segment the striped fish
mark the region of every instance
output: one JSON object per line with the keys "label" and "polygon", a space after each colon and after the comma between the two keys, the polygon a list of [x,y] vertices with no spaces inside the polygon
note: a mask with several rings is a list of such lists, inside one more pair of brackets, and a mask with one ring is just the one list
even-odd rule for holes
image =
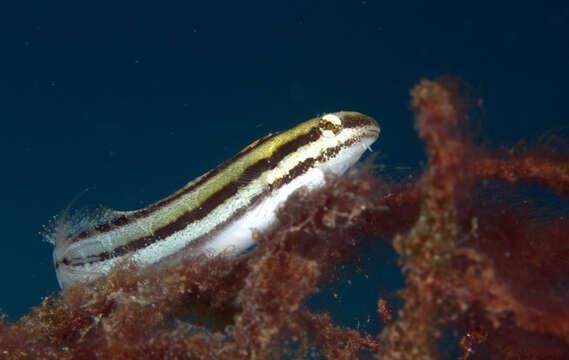
{"label": "striped fish", "polygon": [[90,281],[108,273],[113,266],[126,260],[132,261],[140,267],[163,263],[174,264],[184,257],[205,253],[216,255],[220,253],[237,255],[254,244],[253,233],[264,230],[276,221],[276,209],[296,190],[303,187],[310,190],[324,185],[328,174],[341,175],[358,160],[365,150],[378,138],[380,128],[374,119],[356,112],[339,112],[327,114],[307,121],[289,130],[268,135],[252,143],[232,158],[189,183],[171,195],[142,209],[131,211],[100,210],[92,215],[57,216],[52,223],[52,230],[44,237],[54,245],[53,255],[58,281],[62,288],[81,280]]}

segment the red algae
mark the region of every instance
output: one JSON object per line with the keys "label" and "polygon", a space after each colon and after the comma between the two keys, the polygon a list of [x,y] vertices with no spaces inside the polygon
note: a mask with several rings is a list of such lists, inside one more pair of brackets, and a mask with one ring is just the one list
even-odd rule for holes
{"label": "red algae", "polygon": [[[569,358],[569,247],[567,218],[558,216],[538,217],[530,206],[520,206],[505,198],[485,196],[478,189],[488,187],[489,180],[499,182],[493,192],[514,191],[517,184],[538,184],[565,198],[569,192],[569,162],[565,156],[538,149],[492,153],[478,149],[467,135],[469,107],[476,102],[460,96],[458,84],[447,79],[435,81],[423,80],[411,91],[416,130],[426,145],[428,162],[417,181],[407,180],[390,184],[371,174],[369,162],[315,192],[297,191],[279,212],[277,226],[256,236],[257,248],[238,258],[200,256],[167,270],[139,270],[127,264],[118,267],[107,277],[68,288],[65,295],[52,295],[14,324],[0,319],[0,359],[224,359],[303,358],[353,359],[379,357],[386,359],[439,359],[442,355],[438,346],[441,334],[451,328],[458,336],[455,346],[460,359],[499,358]],[[358,256],[358,251],[375,241],[386,241],[396,249],[406,285],[399,293],[404,304],[399,309],[383,298],[375,299],[377,306],[376,321],[386,325],[378,336],[334,324],[330,313],[312,313],[305,304],[307,298],[332,279],[337,265]]]}
{"label": "red algae", "polygon": [[[384,330],[382,337],[385,341],[383,354],[389,358],[438,358],[434,342],[439,335],[441,322],[451,323],[461,316],[468,316],[470,324],[458,345],[464,351],[462,358],[477,358],[477,344],[487,344],[488,355],[503,358],[527,358],[528,354],[549,356],[554,353],[564,357],[569,356],[567,329],[567,316],[569,299],[564,281],[569,273],[567,227],[565,218],[544,221],[532,218],[530,211],[520,213],[512,212],[509,203],[489,209],[472,191],[473,185],[487,179],[498,179],[512,183],[534,183],[548,187],[560,195],[567,194],[569,168],[567,162],[542,157],[529,153],[519,153],[503,157],[475,159],[473,145],[465,138],[457,121],[462,115],[456,111],[465,107],[453,105],[461,102],[455,87],[448,87],[443,83],[423,81],[412,91],[417,130],[428,146],[429,163],[421,179],[421,211],[419,219],[410,232],[394,239],[395,249],[402,255],[401,262],[408,278],[404,294],[405,304],[396,323]],[[557,344],[555,352],[528,351],[526,347],[508,347],[507,354],[498,350],[508,344],[491,336],[497,328],[508,333],[507,326],[501,327],[502,323],[513,323],[512,329],[528,343],[535,344],[535,349],[547,349],[549,341]]]}
{"label": "red algae", "polygon": [[539,151],[534,154],[528,153],[502,158],[485,158],[476,160],[472,165],[472,172],[481,177],[492,178],[498,178],[512,183],[516,183],[521,181],[539,184],[550,188],[561,195],[565,196],[569,195],[569,159],[562,160],[556,159],[550,159],[544,156]]}
{"label": "red algae", "polygon": [[385,323],[389,323],[391,322],[393,317],[391,311],[391,307],[388,301],[382,298],[379,298],[377,302],[377,312],[381,318]]}

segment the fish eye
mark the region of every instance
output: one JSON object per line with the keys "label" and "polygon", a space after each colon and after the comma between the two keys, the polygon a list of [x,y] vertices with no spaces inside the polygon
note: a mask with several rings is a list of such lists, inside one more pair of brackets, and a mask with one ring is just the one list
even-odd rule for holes
{"label": "fish eye", "polygon": [[342,121],[337,115],[333,114],[326,114],[320,119],[319,126],[321,133],[326,137],[332,137],[336,135],[341,131],[342,127]]}

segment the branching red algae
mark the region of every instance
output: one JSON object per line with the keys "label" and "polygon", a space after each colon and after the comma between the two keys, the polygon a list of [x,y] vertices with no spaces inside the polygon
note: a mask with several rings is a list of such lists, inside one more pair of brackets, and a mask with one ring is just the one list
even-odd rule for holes
{"label": "branching red algae", "polygon": [[[535,345],[534,349],[550,349],[551,339],[540,334],[558,337],[556,353],[569,355],[569,338],[567,334],[569,298],[566,290],[554,290],[569,276],[569,265],[567,233],[569,226],[565,219],[549,219],[544,222],[509,212],[506,204],[500,209],[483,209],[484,204],[471,193],[472,184],[485,178],[501,179],[513,183],[537,183],[548,187],[562,195],[567,193],[569,182],[569,166],[565,163],[531,154],[518,154],[507,157],[477,160],[472,156],[474,150],[460,129],[456,92],[444,84],[422,81],[412,92],[418,132],[428,146],[429,164],[420,180],[421,198],[421,212],[417,222],[410,232],[394,239],[395,249],[400,253],[403,267],[407,277],[404,293],[405,303],[397,321],[381,334],[385,341],[383,354],[389,358],[436,358],[435,341],[441,321],[451,322],[474,306],[481,306],[482,310],[469,315],[468,329],[458,346],[465,350],[462,359],[476,354],[475,347],[476,343],[487,343],[502,358],[527,358],[528,354],[539,355],[539,350],[529,353],[525,347],[512,347],[505,353],[489,335],[504,322],[514,321],[518,332]],[[456,208],[457,203],[465,198],[472,203],[466,210]],[[546,263],[555,260],[554,272]],[[541,251],[535,249],[537,242]]]}
{"label": "branching red algae", "polygon": [[561,195],[565,196],[569,195],[569,161],[565,160],[549,159],[539,155],[530,153],[504,158],[485,158],[477,160],[472,164],[472,172],[478,176],[483,177],[492,177],[501,179],[512,183],[516,183],[521,181],[539,184],[550,188]]}
{"label": "branching red algae", "polygon": [[[511,152],[494,156],[475,148],[466,132],[466,101],[452,82],[422,80],[411,92],[417,130],[427,147],[428,163],[418,181],[386,184],[361,166],[340,179],[331,179],[327,187],[314,193],[299,190],[279,213],[277,226],[257,236],[257,249],[236,259],[197,257],[171,269],[139,271],[128,264],[117,268],[107,278],[69,288],[64,297],[51,295],[15,324],[0,319],[0,359],[247,359],[321,356],[331,359],[350,359],[380,356],[384,359],[439,359],[438,339],[444,328],[453,328],[459,335],[455,350],[463,352],[459,359],[569,357],[569,258],[568,223],[566,218],[536,219],[530,207],[511,211],[513,204],[506,199],[484,197],[475,190],[491,179],[503,182],[502,187],[523,183],[540,184],[565,197],[569,191],[569,160],[540,151]],[[377,299],[376,320],[386,325],[378,336],[334,325],[330,313],[313,314],[305,305],[305,300],[333,277],[335,265],[354,258],[363,245],[380,239],[390,241],[400,256],[399,260],[407,281],[400,293],[404,303],[398,310],[384,299]]]}
{"label": "branching red algae", "polygon": [[395,236],[393,245],[402,258],[403,268],[406,274],[406,287],[404,291],[405,304],[399,315],[399,319],[386,329],[381,335],[387,344],[383,354],[390,358],[435,358],[436,338],[438,322],[435,316],[444,302],[446,290],[436,279],[445,277],[450,267],[449,263],[454,253],[456,240],[459,231],[455,206],[456,192],[462,179],[461,165],[465,154],[465,144],[457,130],[458,115],[454,104],[453,94],[438,83],[423,81],[412,91],[412,105],[416,113],[416,127],[420,136],[427,144],[429,165],[420,180],[421,209],[417,222],[408,234]]}

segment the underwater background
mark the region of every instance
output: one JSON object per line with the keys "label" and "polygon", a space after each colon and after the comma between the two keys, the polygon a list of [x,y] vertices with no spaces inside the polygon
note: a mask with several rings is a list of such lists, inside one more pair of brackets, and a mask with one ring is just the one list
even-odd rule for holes
{"label": "underwater background", "polygon": [[[554,4],[484,1],[469,3],[412,1],[401,3],[370,1],[305,1],[195,2],[182,4],[118,3],[110,6],[73,3],[63,4],[32,2],[0,6],[0,148],[2,162],[0,222],[2,226],[0,276],[3,282],[0,309],[14,322],[45,296],[59,291],[52,262],[52,247],[37,233],[87,188],[72,207],[99,205],[122,210],[138,209],[167,195],[227,159],[254,140],[270,132],[285,129],[319,114],[341,110],[356,110],[376,118],[383,130],[374,148],[387,172],[418,171],[424,162],[423,145],[415,133],[409,103],[409,90],[419,79],[451,74],[463,80],[476,98],[482,99],[480,117],[475,120],[480,143],[513,145],[520,139],[568,133],[569,111],[567,104],[569,77],[569,3],[559,1]],[[358,327],[365,282],[346,290],[337,285],[311,299],[314,310],[332,309],[339,324]],[[363,256],[360,263],[370,281],[382,281],[390,292],[403,284],[393,253],[382,258],[380,249],[374,249],[369,257]],[[377,294],[372,294],[369,312],[374,312]],[[342,295],[339,301],[330,294],[339,291]],[[341,270],[348,278],[353,271]]]}

